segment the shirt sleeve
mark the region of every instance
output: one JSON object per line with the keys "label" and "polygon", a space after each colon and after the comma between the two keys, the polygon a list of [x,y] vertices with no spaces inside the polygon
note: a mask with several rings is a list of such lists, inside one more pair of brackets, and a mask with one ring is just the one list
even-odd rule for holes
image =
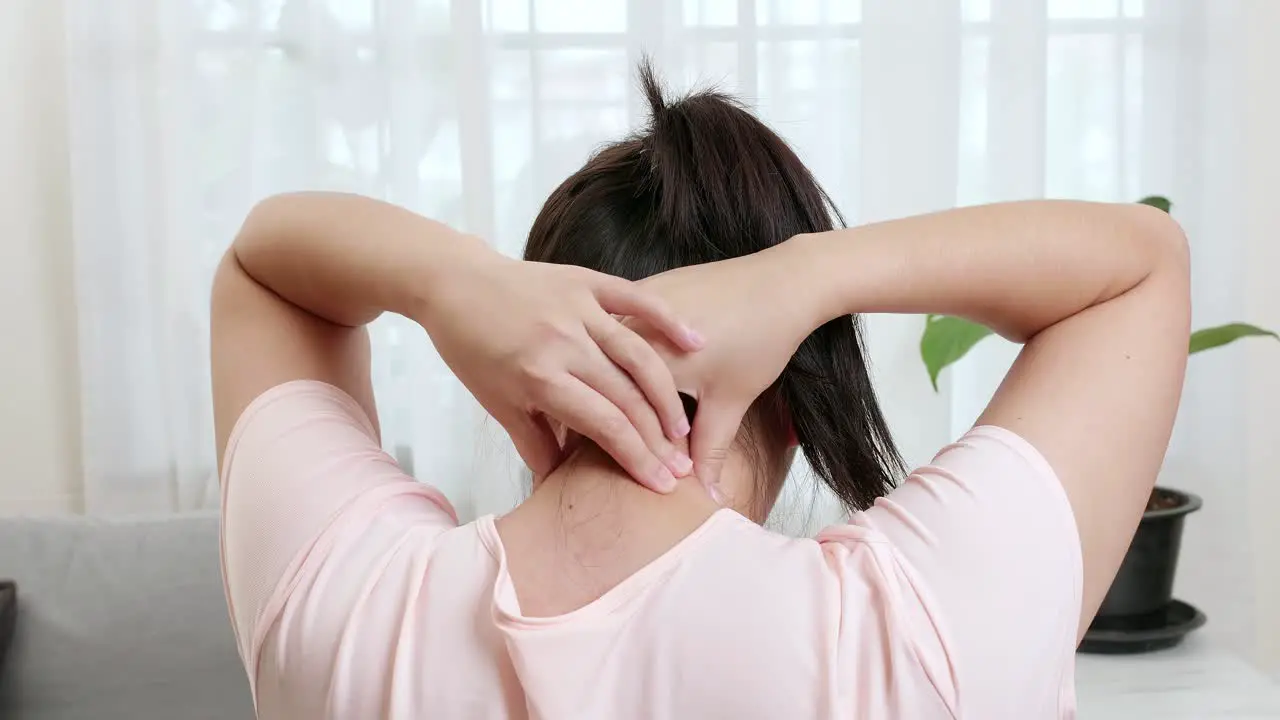
{"label": "shirt sleeve", "polygon": [[957,718],[1074,718],[1074,655],[1081,603],[1082,563],[1079,538],[1069,501],[1050,465],[1034,447],[1010,430],[981,425],[941,450],[930,464],[914,471],[899,488],[852,518],[849,525],[826,529],[818,539],[853,544],[870,541],[887,544],[901,587],[898,631],[913,635],[916,654]]}
{"label": "shirt sleeve", "polygon": [[332,525],[355,514],[374,514],[394,511],[396,521],[447,529],[458,525],[453,508],[439,491],[406,475],[380,447],[373,426],[356,401],[339,388],[314,380],[297,380],[274,387],[255,399],[240,416],[229,438],[223,464],[222,481],[221,551],[224,587],[237,644],[252,683],[263,636],[288,596],[310,554],[313,560],[328,553],[316,546]]}

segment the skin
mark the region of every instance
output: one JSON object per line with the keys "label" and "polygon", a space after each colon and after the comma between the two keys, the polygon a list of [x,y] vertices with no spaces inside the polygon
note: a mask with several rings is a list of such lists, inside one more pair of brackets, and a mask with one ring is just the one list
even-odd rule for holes
{"label": "skin", "polygon": [[[799,342],[824,321],[854,312],[945,313],[980,321],[1025,347],[978,423],[999,425],[1022,435],[1044,454],[1062,482],[1076,518],[1085,562],[1080,632],[1087,628],[1127,548],[1166,449],[1181,390],[1189,328],[1189,258],[1182,230],[1165,214],[1143,206],[1041,201],[983,206],[795,238],[756,255],[676,270],[634,285],[582,271],[503,259],[443,226],[369,199],[308,194],[268,200],[252,214],[219,271],[213,298],[214,397],[220,454],[231,426],[253,396],[295,377],[322,379],[346,389],[375,418],[368,368],[368,340],[362,326],[386,309],[418,320],[455,373],[511,434],[537,477],[533,496],[498,523],[523,611],[547,616],[582,606],[671,547],[718,509],[707,488],[716,487],[729,506],[759,521],[775,501],[781,475],[757,498],[755,468],[740,421],[753,400],[775,380]],[[676,387],[701,401],[687,446],[670,405]],[[660,468],[672,469],[689,452],[696,467],[669,491]],[[786,468],[786,445],[762,449],[774,469]],[[604,324],[600,313],[632,316],[623,323]],[[612,369],[632,379],[631,391],[623,391]],[[644,366],[644,383],[622,368]],[[632,337],[643,338],[653,354],[640,352]]]}

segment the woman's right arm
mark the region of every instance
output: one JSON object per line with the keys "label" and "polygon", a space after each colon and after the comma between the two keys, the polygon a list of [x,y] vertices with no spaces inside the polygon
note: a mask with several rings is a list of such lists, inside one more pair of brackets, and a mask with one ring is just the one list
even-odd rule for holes
{"label": "woman's right arm", "polygon": [[1181,392],[1189,331],[1189,263],[1185,238],[1179,226],[1164,213],[1145,206],[1046,201],[1034,201],[974,207],[796,238],[787,244],[798,274],[816,297],[814,324],[845,314],[872,312],[953,314],[981,323],[1012,340],[1027,343],[978,423],[1005,427],[1026,439],[1046,457],[1062,484],[1075,515],[1083,551],[1084,579],[1080,634],[1088,627],[1130,543],[1165,453]]}

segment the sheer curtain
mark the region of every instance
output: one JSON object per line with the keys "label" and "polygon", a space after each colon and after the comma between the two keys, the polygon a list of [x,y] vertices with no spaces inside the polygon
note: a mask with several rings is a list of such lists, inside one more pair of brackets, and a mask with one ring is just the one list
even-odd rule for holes
{"label": "sheer curtain", "polygon": [[[1214,165],[1211,104],[1224,102],[1209,37],[1220,29],[1197,0],[215,0],[68,0],[71,147],[83,397],[86,509],[95,513],[192,509],[216,504],[207,357],[208,294],[213,268],[253,202],[273,192],[307,188],[341,189],[380,197],[486,237],[503,252],[518,253],[543,197],[599,144],[621,136],[644,119],[632,72],[641,53],[651,53],[676,88],[714,84],[740,95],[795,146],[853,224],[971,203],[1043,196],[1120,200],[1168,193],[1193,236],[1214,246],[1198,253],[1198,274],[1229,282],[1238,255],[1226,222],[1229,172]],[[399,318],[384,318],[375,326],[375,384],[386,446],[418,476],[442,486],[464,518],[509,507],[523,492],[522,470],[505,437],[446,370],[421,330]],[[935,395],[917,353],[920,317],[873,317],[868,324],[877,386],[907,460],[919,463],[973,420],[1015,351],[992,339],[951,372]],[[773,521],[798,532],[836,516],[835,506],[810,488],[802,468]],[[1236,305],[1204,293],[1200,307],[1227,314]]]}

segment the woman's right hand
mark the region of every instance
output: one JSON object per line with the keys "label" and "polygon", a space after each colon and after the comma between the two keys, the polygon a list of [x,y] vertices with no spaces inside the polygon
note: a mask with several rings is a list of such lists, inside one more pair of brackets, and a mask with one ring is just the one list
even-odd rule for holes
{"label": "woman's right hand", "polygon": [[701,349],[702,341],[657,294],[630,281],[578,267],[512,260],[469,238],[459,238],[456,261],[429,280],[429,296],[414,319],[426,328],[441,356],[464,385],[511,436],[521,456],[538,479],[553,470],[564,458],[551,420],[593,440],[639,482],[661,493],[674,489],[675,478],[693,470],[689,457],[672,442],[687,435],[690,429],[670,371],[653,347],[619,320],[623,316],[637,319],[663,337],[677,357]]}
{"label": "woman's right hand", "polygon": [[802,341],[826,320],[813,292],[807,292],[799,266],[801,248],[792,240],[772,248],[746,256],[705,264],[678,268],[640,281],[641,287],[656,294],[679,316],[698,328],[707,341],[704,349],[694,354],[680,354],[649,327],[638,321],[627,321],[664,353],[680,391],[699,400],[689,442],[696,475],[708,486],[717,483],[723,462],[752,403],[778,378]]}

